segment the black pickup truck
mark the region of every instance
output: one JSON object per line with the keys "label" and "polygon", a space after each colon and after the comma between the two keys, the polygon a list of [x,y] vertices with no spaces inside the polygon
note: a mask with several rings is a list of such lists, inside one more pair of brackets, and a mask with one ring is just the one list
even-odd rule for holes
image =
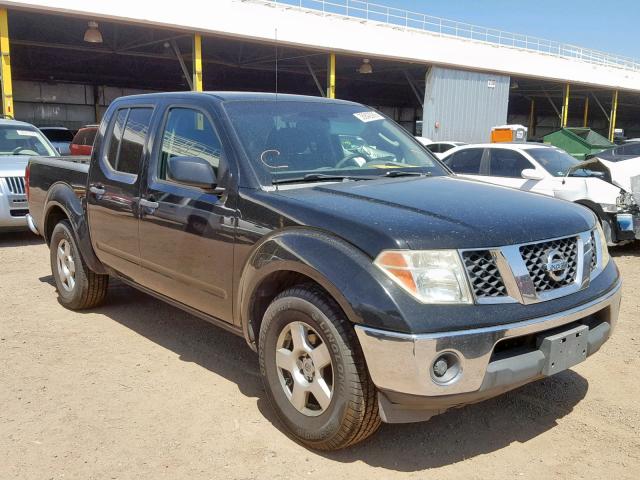
{"label": "black pickup truck", "polygon": [[609,338],[618,317],[621,281],[595,216],[585,208],[560,200],[457,178],[398,125],[372,109],[356,103],[299,96],[241,93],[175,93],[127,97],[116,100],[104,115],[89,162],[33,157],[28,168],[29,225],[50,245],[51,265],[61,303],[72,309],[93,308],[105,299],[110,275],[244,337],[257,353],[266,393],[283,424],[300,442],[317,449],[339,449],[367,438],[383,421],[391,423],[421,421],[450,408],[476,402],[570,367],[594,353]]}

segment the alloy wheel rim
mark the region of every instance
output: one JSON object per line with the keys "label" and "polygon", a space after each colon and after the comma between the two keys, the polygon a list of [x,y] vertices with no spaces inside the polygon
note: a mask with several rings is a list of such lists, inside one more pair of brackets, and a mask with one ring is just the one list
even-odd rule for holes
{"label": "alloy wheel rim", "polygon": [[57,268],[60,282],[64,290],[71,293],[75,286],[75,272],[76,270],[71,248],[70,242],[63,238],[59,243],[56,251],[57,261]]}
{"label": "alloy wheel rim", "polygon": [[296,410],[307,416],[318,416],[325,412],[330,405],[333,394],[333,365],[327,344],[322,339],[315,329],[303,322],[295,321],[284,327],[277,340],[275,361],[280,384],[287,398]]}

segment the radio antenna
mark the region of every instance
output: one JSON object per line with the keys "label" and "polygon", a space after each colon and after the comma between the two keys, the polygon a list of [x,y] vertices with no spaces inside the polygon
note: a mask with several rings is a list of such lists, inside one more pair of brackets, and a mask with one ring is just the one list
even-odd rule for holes
{"label": "radio antenna", "polygon": [[275,30],[275,88],[276,100],[277,102],[278,90],[278,31],[276,27]]}

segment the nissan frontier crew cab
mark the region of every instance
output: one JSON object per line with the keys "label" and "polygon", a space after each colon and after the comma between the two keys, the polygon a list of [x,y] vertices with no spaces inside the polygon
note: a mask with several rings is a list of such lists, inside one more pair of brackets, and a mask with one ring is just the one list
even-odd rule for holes
{"label": "nissan frontier crew cab", "polygon": [[456,177],[402,128],[378,112],[357,103],[312,97],[243,93],[174,93],[123,97],[113,102],[101,122],[89,162],[33,157],[27,171],[31,228],[46,238],[60,303],[71,309],[90,309],[105,300],[111,276],[242,336],[257,353],[266,394],[283,425],[299,441],[312,448],[331,450],[353,445],[374,433],[382,421],[390,423],[423,421],[450,408],[476,402],[571,367],[596,352],[609,337],[618,317],[621,280],[594,214],[582,206],[543,196]]}

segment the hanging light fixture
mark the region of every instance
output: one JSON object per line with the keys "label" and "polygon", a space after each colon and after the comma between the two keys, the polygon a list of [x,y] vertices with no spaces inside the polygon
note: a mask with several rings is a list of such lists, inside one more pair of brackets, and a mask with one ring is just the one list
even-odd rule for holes
{"label": "hanging light fixture", "polygon": [[84,35],[84,41],[90,43],[102,43],[103,41],[102,35],[98,27],[98,23],[94,21],[88,21],[88,28]]}
{"label": "hanging light fixture", "polygon": [[369,59],[368,58],[364,58],[361,65],[360,66],[357,71],[361,74],[371,74],[373,71],[373,69]]}

